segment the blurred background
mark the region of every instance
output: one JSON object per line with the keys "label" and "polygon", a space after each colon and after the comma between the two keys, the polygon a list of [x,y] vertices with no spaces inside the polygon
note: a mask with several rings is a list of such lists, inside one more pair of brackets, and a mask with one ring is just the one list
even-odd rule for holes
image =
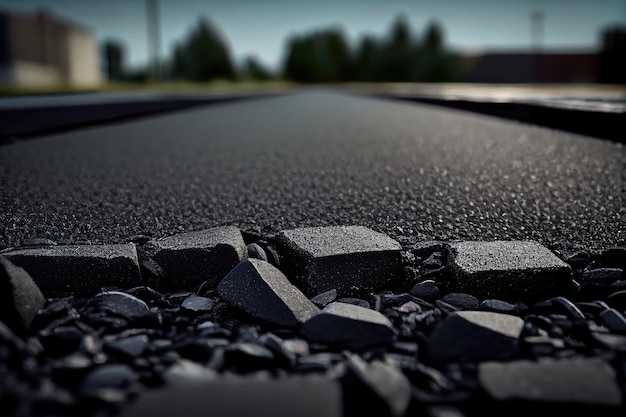
{"label": "blurred background", "polygon": [[38,92],[127,89],[132,88],[184,90],[216,86],[245,89],[263,86],[274,88],[304,84],[363,85],[402,85],[475,84],[624,86],[626,82],[626,0],[313,0],[309,1],[263,0],[0,0],[0,91],[5,95]]}

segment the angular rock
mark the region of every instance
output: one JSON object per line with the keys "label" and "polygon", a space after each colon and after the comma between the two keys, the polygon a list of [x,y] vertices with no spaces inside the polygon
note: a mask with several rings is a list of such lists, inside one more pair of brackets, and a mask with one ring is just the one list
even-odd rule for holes
{"label": "angular rock", "polygon": [[466,241],[451,243],[451,266],[453,277],[449,291],[468,293],[480,299],[495,298],[510,302],[525,301],[536,301],[556,295],[568,285],[571,277],[571,267],[548,249],[534,241]]}
{"label": "angular rock", "polygon": [[613,368],[601,358],[572,358],[557,360],[547,360],[536,362],[521,360],[506,363],[496,362],[486,362],[479,365],[478,374],[480,383],[489,396],[498,401],[520,401],[554,405],[616,407],[621,406],[621,395]]}
{"label": "angular rock", "polygon": [[334,302],[327,305],[321,313],[306,321],[301,327],[300,332],[303,337],[312,342],[322,343],[355,350],[365,349],[370,347],[387,346],[394,342],[396,333],[391,322],[383,315],[377,311],[350,304]]}
{"label": "angular rock", "polygon": [[150,240],[142,247],[146,254],[160,265],[166,273],[174,289],[181,289],[192,290],[207,280],[213,286],[241,261],[247,258],[247,249],[240,230],[232,225],[208,229],[178,234],[173,236]]}
{"label": "angular rock", "polygon": [[218,286],[218,294],[224,299],[254,317],[278,326],[294,327],[303,323],[320,312],[319,308],[315,305],[293,285],[287,279],[280,270],[269,263],[256,259],[249,259],[242,262],[224,277]]}
{"label": "angular rock", "polygon": [[349,417],[359,415],[361,410],[368,409],[368,415],[397,417],[404,416],[411,400],[411,384],[404,374],[393,364],[378,360],[367,363],[357,355],[350,354],[347,361],[347,372],[342,381],[346,411],[345,415]]}
{"label": "angular rock", "polygon": [[6,324],[12,331],[21,336],[26,336],[29,332],[31,324],[38,311],[44,307],[46,301],[40,290],[31,277],[24,269],[17,266],[4,257],[0,255],[0,321]]}
{"label": "angular rock", "polygon": [[471,360],[495,360],[509,357],[518,351],[520,336],[525,323],[521,318],[512,315],[481,311],[461,311],[450,313],[433,331],[428,342],[428,352],[431,359],[435,362],[441,362]]}
{"label": "angular rock", "polygon": [[131,243],[115,245],[74,245],[25,248],[13,250],[4,254],[10,261],[26,270],[36,282],[44,296],[48,298],[70,296],[85,297],[94,295],[104,287],[130,288],[142,285],[137,253],[135,245]]}
{"label": "angular rock", "polygon": [[267,417],[342,417],[342,407],[341,390],[338,382],[321,378],[305,377],[287,377],[275,379],[259,380],[243,378],[217,378],[213,381],[202,379],[195,380],[190,378],[183,382],[171,383],[164,387],[147,390],[117,415],[121,417],[171,417],[183,413],[185,417],[248,417],[252,416]]}
{"label": "angular rock", "polygon": [[277,237],[278,248],[282,255],[281,264],[285,273],[298,282],[305,293],[310,297],[325,291],[336,289],[339,296],[352,296],[355,289],[359,291],[371,291],[401,286],[404,275],[401,266],[401,245],[386,235],[361,226],[330,226],[326,227],[310,227],[281,231]]}

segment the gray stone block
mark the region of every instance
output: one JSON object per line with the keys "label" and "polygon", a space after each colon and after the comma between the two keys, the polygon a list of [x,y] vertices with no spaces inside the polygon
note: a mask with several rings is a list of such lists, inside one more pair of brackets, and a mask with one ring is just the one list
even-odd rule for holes
{"label": "gray stone block", "polygon": [[310,297],[325,291],[336,289],[339,297],[352,295],[363,292],[403,287],[403,273],[400,263],[400,252],[402,248],[399,243],[386,235],[361,226],[331,226],[327,227],[313,227],[293,229],[280,232],[277,237],[278,247],[281,253],[281,268],[288,274],[289,278],[297,281],[302,290]]}
{"label": "gray stone block", "polygon": [[602,358],[587,358],[579,357],[557,360],[530,361],[520,360],[506,363],[498,362],[485,362],[479,365],[478,374],[480,383],[489,396],[498,401],[511,401],[515,400],[530,403],[576,406],[617,407],[621,405],[621,394],[613,368]]}
{"label": "gray stone block", "polygon": [[473,295],[479,299],[494,298],[511,302],[524,301],[529,302],[541,300],[556,295],[567,286],[571,277],[571,267],[547,248],[533,241],[465,241],[451,243],[450,265],[453,279],[449,284],[449,291],[463,292]]}
{"label": "gray stone block", "polygon": [[212,288],[233,268],[241,261],[247,258],[247,250],[240,230],[232,226],[224,226],[204,230],[189,232],[151,240],[144,245],[142,249],[146,254],[160,265],[167,274],[174,289],[179,290],[193,290],[205,281],[209,281]]}
{"label": "gray stone block", "polygon": [[223,298],[252,316],[278,326],[294,327],[299,325],[319,313],[319,308],[286,279],[280,270],[269,263],[258,259],[251,258],[242,262],[222,279],[218,286],[218,293]]}
{"label": "gray stone block", "polygon": [[2,254],[13,263],[25,269],[30,275],[38,286],[45,297],[61,297],[73,295],[78,297],[91,296],[99,292],[105,287],[115,287],[126,289],[142,285],[135,243],[112,245],[77,245],[38,247],[18,249]]}
{"label": "gray stone block", "polygon": [[342,395],[340,383],[326,378],[308,377],[291,377],[275,379],[228,378],[178,380],[163,387],[145,391],[131,404],[122,411],[119,417],[171,417],[183,413],[185,417],[248,417],[253,416],[266,417],[341,417],[343,408]]}

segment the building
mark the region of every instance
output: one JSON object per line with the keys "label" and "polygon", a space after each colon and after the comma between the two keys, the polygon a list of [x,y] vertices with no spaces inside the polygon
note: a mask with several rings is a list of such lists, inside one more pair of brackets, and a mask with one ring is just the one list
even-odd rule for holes
{"label": "building", "polygon": [[484,54],[464,55],[464,75],[462,81],[474,83],[593,83],[598,81],[600,66],[599,53],[577,53],[543,52],[539,53],[525,52],[489,52]]}
{"label": "building", "polygon": [[102,80],[97,43],[89,30],[83,27],[60,19],[45,11],[29,14],[7,13],[0,11],[0,83],[22,86],[53,86],[57,85],[78,86],[90,86],[99,84]]}

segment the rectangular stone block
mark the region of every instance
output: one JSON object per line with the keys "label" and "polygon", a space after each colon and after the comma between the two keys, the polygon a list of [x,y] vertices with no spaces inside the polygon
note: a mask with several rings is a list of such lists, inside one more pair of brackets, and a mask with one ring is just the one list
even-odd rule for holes
{"label": "rectangular stone block", "polygon": [[281,255],[281,267],[309,297],[336,288],[339,297],[355,293],[402,287],[404,276],[400,263],[400,252],[402,248],[398,242],[386,235],[361,226],[329,226],[327,227],[313,227],[293,229],[280,232],[277,238],[278,248]]}
{"label": "rectangular stone block", "polygon": [[451,255],[449,259],[452,275],[449,291],[468,293],[480,299],[493,298],[511,302],[523,301],[525,302],[542,300],[556,295],[567,286],[571,277],[571,267],[547,248],[534,241],[464,241],[450,243]]}
{"label": "rectangular stone block", "polygon": [[240,378],[220,378],[213,381],[195,381],[191,379],[187,382],[182,380],[164,387],[146,390],[130,405],[123,410],[120,417],[171,417],[182,413],[186,417],[249,417],[253,416],[264,417],[338,417],[342,415],[343,404],[341,394],[341,387],[337,381],[319,378],[289,377],[291,378],[259,380]]}
{"label": "rectangular stone block", "polygon": [[148,241],[142,249],[146,254],[159,264],[167,274],[173,288],[183,290],[193,290],[205,281],[210,281],[214,286],[233,268],[241,261],[247,258],[247,250],[240,230],[232,225],[183,233]]}
{"label": "rectangular stone block", "polygon": [[127,244],[103,245],[79,245],[35,247],[12,250],[3,254],[8,259],[28,272],[40,289],[46,298],[71,296],[84,297],[91,296],[101,291],[103,287],[131,288],[142,284],[135,243]]}

